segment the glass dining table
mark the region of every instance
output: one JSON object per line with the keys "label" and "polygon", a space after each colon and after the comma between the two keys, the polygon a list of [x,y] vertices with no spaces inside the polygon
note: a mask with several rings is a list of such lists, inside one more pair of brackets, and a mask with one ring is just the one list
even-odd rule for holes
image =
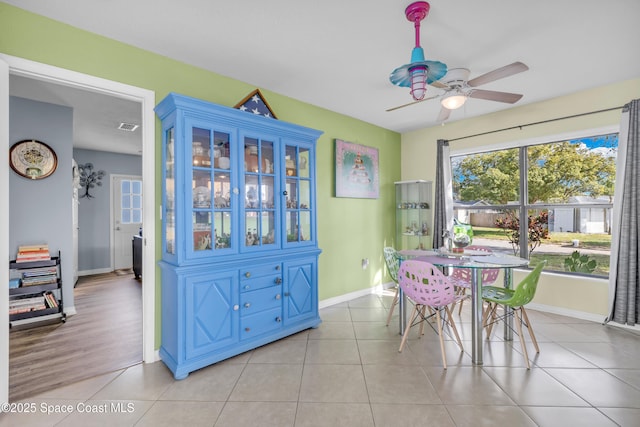
{"label": "glass dining table", "polygon": [[[411,259],[429,262],[435,266],[443,268],[466,268],[471,270],[471,330],[472,346],[471,353],[473,365],[483,365],[482,324],[483,305],[482,298],[482,270],[487,268],[503,270],[504,288],[511,288],[513,279],[512,272],[514,268],[529,266],[529,260],[511,255],[500,253],[483,252],[475,250],[466,250],[461,253],[455,253],[442,250],[435,251],[415,250],[400,250],[401,260]],[[399,310],[399,323],[400,335],[404,333],[406,326],[406,298],[400,288],[398,312]],[[510,322],[505,322],[504,331],[504,340],[513,340]],[[511,316],[506,318],[511,320]]]}

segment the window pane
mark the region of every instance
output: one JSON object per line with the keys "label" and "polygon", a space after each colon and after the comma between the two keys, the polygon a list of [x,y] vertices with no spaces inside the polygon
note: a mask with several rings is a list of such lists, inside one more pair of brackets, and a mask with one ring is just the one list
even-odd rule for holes
{"label": "window pane", "polygon": [[615,179],[615,164],[618,142],[617,134],[575,140],[558,142],[527,147],[528,163],[528,199],[530,204],[541,203],[588,203],[593,202],[609,204],[613,196]]}
{"label": "window pane", "polygon": [[[528,146],[521,150],[517,148],[455,157],[451,158],[454,195],[454,215],[459,221],[472,224],[474,232],[473,244],[487,246],[496,251],[505,251],[518,255],[528,253],[532,265],[543,259],[548,259],[547,270],[575,274],[608,276],[611,239],[612,210],[616,172],[615,166],[618,144],[618,134],[609,134]],[[520,204],[519,191],[521,177],[526,177],[526,204]],[[527,209],[527,224],[520,224],[519,213]],[[518,156],[521,152],[527,156],[526,162],[521,162]],[[526,164],[526,170],[518,171],[520,164]],[[507,205],[514,205],[513,209],[506,209]]]}
{"label": "window pane", "polygon": [[453,183],[454,202],[471,202],[481,204],[507,204],[519,201],[519,150],[516,148],[504,150],[453,157],[451,159]]}

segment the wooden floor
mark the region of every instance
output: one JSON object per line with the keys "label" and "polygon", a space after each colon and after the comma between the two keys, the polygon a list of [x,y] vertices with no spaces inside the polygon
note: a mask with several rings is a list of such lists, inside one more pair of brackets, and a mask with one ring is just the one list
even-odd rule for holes
{"label": "wooden floor", "polygon": [[121,275],[114,273],[80,277],[74,292],[76,315],[68,317],[66,323],[59,323],[10,332],[9,395],[11,401],[27,398],[48,390],[69,384],[98,375],[131,366],[142,361],[142,298],[141,282],[135,279],[133,273]]}

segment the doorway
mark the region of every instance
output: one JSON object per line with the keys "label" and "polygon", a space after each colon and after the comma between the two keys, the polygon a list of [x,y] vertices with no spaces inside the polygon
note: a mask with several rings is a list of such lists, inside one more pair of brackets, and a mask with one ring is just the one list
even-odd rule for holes
{"label": "doorway", "polygon": [[[155,95],[152,91],[104,79],[3,54],[0,54],[0,123],[5,130],[0,133],[0,148],[4,147],[0,160],[6,160],[0,168],[0,181],[8,183],[9,169],[7,155],[10,146],[8,124],[9,75],[22,76],[39,81],[53,83],[121,99],[128,99],[140,104],[142,115],[142,153],[143,163],[142,167],[143,185],[143,222],[148,230],[155,230],[155,197],[154,190],[155,168],[154,156],[155,136],[155,117],[153,109],[155,105]],[[146,278],[142,291],[143,335],[143,362],[152,362],[157,360],[154,348],[155,328],[155,242],[154,233],[150,231],[144,239],[142,267]],[[8,372],[8,296],[4,295],[0,300],[0,372]],[[0,375],[0,401],[8,401],[8,375]],[[9,227],[8,211],[6,207],[0,214],[0,229],[8,231]],[[3,206],[8,206],[9,196],[8,184],[0,186],[0,199]],[[9,274],[7,263],[0,263],[0,276],[8,280]],[[0,250],[5,259],[9,258],[8,242]],[[73,302],[73,287],[67,290]]]}
{"label": "doorway", "polygon": [[111,174],[111,202],[112,210],[111,219],[112,241],[112,258],[115,271],[127,270],[133,267],[133,259],[132,236],[142,233],[142,177],[138,176]]}

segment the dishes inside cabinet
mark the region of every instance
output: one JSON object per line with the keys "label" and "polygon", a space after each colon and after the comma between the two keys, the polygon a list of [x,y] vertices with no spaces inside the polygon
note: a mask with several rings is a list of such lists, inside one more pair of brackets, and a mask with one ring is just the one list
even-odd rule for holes
{"label": "dishes inside cabinet", "polygon": [[193,191],[193,204],[194,208],[211,208],[211,194],[209,188],[205,187],[196,187]]}

